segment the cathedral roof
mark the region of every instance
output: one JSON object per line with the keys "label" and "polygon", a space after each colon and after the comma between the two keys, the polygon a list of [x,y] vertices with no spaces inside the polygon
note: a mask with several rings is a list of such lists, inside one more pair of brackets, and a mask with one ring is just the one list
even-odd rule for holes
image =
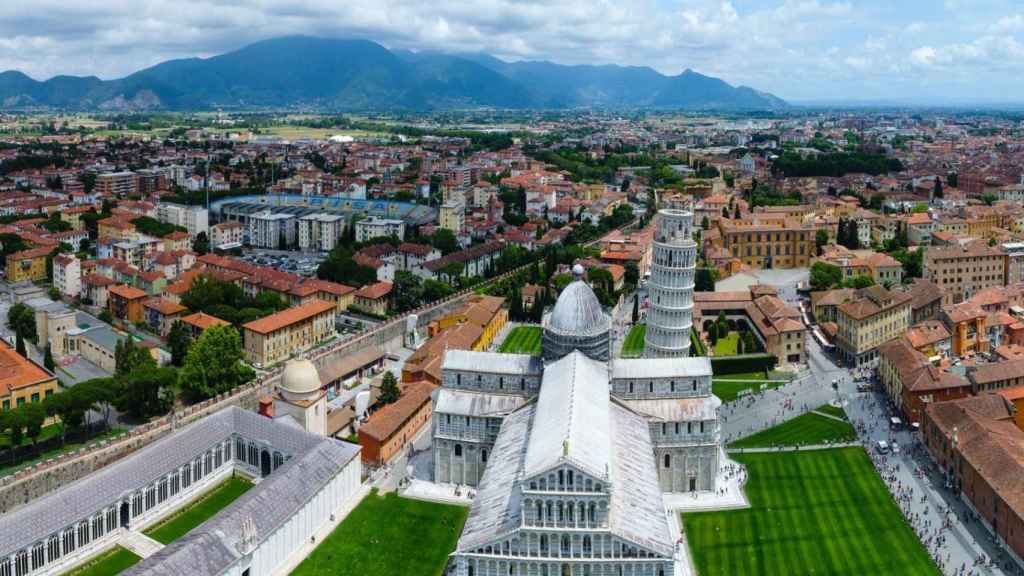
{"label": "cathedral roof", "polygon": [[610,321],[593,291],[589,285],[581,280],[576,280],[568,285],[561,293],[551,313],[547,319],[546,328],[561,334],[580,336],[589,336],[609,330]]}

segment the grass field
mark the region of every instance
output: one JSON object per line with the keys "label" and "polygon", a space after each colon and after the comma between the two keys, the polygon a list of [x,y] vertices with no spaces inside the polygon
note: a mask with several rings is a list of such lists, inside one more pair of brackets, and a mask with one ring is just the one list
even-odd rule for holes
{"label": "grass field", "polygon": [[197,501],[189,505],[183,510],[144,532],[149,537],[166,545],[181,537],[219,512],[251,488],[253,484],[244,478],[233,476],[208,492]]}
{"label": "grass field", "polygon": [[725,338],[720,337],[713,347],[715,357],[716,356],[723,356],[736,355],[738,342],[740,336],[738,332],[732,331]]}
{"label": "grass field", "polygon": [[734,448],[758,448],[780,446],[789,446],[822,444],[830,442],[844,442],[856,440],[856,435],[852,425],[847,422],[841,422],[815,413],[806,413],[783,423],[734,442],[728,446]]}
{"label": "grass field", "polygon": [[846,420],[847,416],[843,408],[833,406],[829,404],[826,404],[816,408],[816,411],[828,414]]}
{"label": "grass field", "polygon": [[636,358],[641,356],[645,347],[646,324],[637,324],[632,327],[625,338],[622,349],[621,356],[625,358]]}
{"label": "grass field", "polygon": [[541,352],[541,344],[542,328],[538,326],[517,326],[508,334],[499,349],[499,352],[539,355]]}
{"label": "grass field", "polygon": [[731,402],[738,398],[740,393],[745,390],[751,390],[758,386],[759,392],[768,389],[775,388],[784,384],[784,382],[728,382],[717,379],[713,379],[712,384],[712,392],[721,399],[723,403]]}
{"label": "grass field", "polygon": [[400,575],[440,576],[446,566],[448,554],[453,550],[468,514],[468,508],[440,504],[402,498],[393,493],[381,497],[374,491],[363,500],[320,545],[292,572],[292,576],[332,576],[339,574],[370,576]]}
{"label": "grass field", "polygon": [[746,510],[684,514],[683,521],[694,563],[700,576],[731,576],[740,574],[766,576],[828,575],[833,576],[939,576],[939,572],[906,522],[861,448],[845,448],[821,451],[734,455],[735,459],[746,465],[749,475],[746,492],[752,507]]}
{"label": "grass field", "polygon": [[86,563],[68,572],[63,576],[114,576],[127,569],[142,560],[138,555],[120,546],[115,546],[113,549]]}
{"label": "grass field", "polygon": [[371,132],[359,130],[350,130],[335,128],[320,128],[292,125],[277,125],[266,127],[261,129],[261,133],[292,140],[297,139],[319,139],[324,140],[336,135],[346,135],[354,137],[372,137],[387,136],[382,132]]}

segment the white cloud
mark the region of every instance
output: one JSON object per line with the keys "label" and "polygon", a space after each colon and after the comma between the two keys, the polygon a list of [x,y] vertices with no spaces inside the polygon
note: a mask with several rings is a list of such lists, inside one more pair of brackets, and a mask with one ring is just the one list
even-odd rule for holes
{"label": "white cloud", "polygon": [[1000,18],[995,24],[994,29],[996,32],[1007,33],[1014,33],[1024,31],[1024,15],[1020,14],[1017,14]]}

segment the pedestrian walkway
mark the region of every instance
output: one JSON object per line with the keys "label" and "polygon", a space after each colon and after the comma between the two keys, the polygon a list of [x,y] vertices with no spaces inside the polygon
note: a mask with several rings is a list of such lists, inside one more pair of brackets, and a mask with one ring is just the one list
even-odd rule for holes
{"label": "pedestrian walkway", "polygon": [[862,447],[862,442],[841,442],[843,443],[822,444],[798,446],[784,446],[770,447],[748,448],[732,448],[726,449],[730,453],[763,453],[786,452],[799,452],[842,448],[851,447]]}
{"label": "pedestrian walkway", "polygon": [[848,420],[828,413],[815,410],[810,411],[817,415],[821,416],[837,421],[847,423]]}
{"label": "pedestrian walkway", "polygon": [[399,493],[404,497],[441,503],[467,506],[471,504],[475,490],[466,486],[458,486],[451,484],[441,484],[413,478]]}
{"label": "pedestrian walkway", "polygon": [[122,533],[118,543],[123,547],[127,549],[143,559],[147,558],[160,551],[164,545],[140,532],[132,530],[124,530]]}

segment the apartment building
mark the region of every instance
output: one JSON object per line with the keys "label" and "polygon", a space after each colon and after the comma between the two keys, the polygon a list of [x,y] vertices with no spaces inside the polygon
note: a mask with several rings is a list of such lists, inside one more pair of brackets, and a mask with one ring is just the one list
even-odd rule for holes
{"label": "apartment building", "polygon": [[371,217],[366,219],[358,221],[355,226],[355,235],[357,241],[362,242],[379,237],[395,236],[400,239],[404,239],[405,227],[405,222],[397,219],[384,219],[375,217]]}
{"label": "apartment building", "polygon": [[21,406],[27,403],[37,403],[58,392],[58,385],[57,378],[42,367],[28,359],[24,358],[4,342],[0,342],[0,412],[4,412]]}
{"label": "apartment building", "polygon": [[249,216],[249,242],[252,247],[271,249],[285,249],[296,244],[296,218],[293,214],[276,213],[266,210]]}
{"label": "apartment building", "polygon": [[241,246],[244,237],[242,224],[238,222],[221,222],[210,227],[210,238],[211,246],[215,248],[221,248]]}
{"label": "apartment building", "polygon": [[64,297],[77,298],[81,292],[81,261],[73,254],[59,254],[54,257],[52,262],[53,270],[53,284]]}
{"label": "apartment building", "polygon": [[199,206],[187,206],[178,204],[161,202],[157,205],[156,216],[158,221],[186,228],[189,236],[193,238],[203,231],[209,234],[209,213],[206,208]]}
{"label": "apartment building", "polygon": [[130,171],[124,171],[122,172],[105,173],[97,175],[94,187],[94,193],[103,196],[124,197],[135,195],[138,189],[136,175]]}
{"label": "apartment building", "polygon": [[6,258],[6,280],[10,283],[25,281],[38,281],[47,279],[47,257],[53,249],[49,247],[37,247],[9,254]]}
{"label": "apartment building", "polygon": [[815,248],[815,233],[819,226],[804,222],[797,218],[788,218],[769,220],[764,220],[757,218],[747,218],[736,220],[722,218],[718,222],[722,247],[728,250],[746,265],[759,268],[787,268],[808,267]]}
{"label": "apartment building", "polygon": [[266,367],[280,362],[309,349],[335,335],[336,304],[319,300],[314,300],[306,304],[288,309],[248,323],[243,326],[245,354],[247,361],[258,367]]}
{"label": "apartment building", "polygon": [[297,237],[299,249],[303,251],[313,251],[328,252],[334,249],[345,231],[346,221],[345,216],[334,214],[311,214],[299,218],[297,222]]}
{"label": "apartment building", "polygon": [[999,246],[989,246],[984,242],[973,242],[964,246],[932,247],[926,251],[923,260],[923,277],[937,284],[943,292],[942,304],[946,306],[967,300],[979,291],[989,287],[1006,285],[1007,255]]}
{"label": "apartment building", "polygon": [[856,291],[853,299],[839,306],[836,312],[836,322],[837,326],[836,345],[840,357],[849,365],[858,367],[864,365],[875,366],[878,360],[878,347],[889,340],[903,335],[910,325],[912,296],[906,292],[890,291],[878,285]]}
{"label": "apartment building", "polygon": [[465,223],[465,211],[463,205],[457,202],[450,202],[444,204],[440,207],[439,222],[440,227],[451,231],[457,236],[462,233]]}
{"label": "apartment building", "polygon": [[143,302],[150,297],[145,291],[126,285],[119,285],[109,289],[108,296],[108,304],[110,312],[114,317],[126,322],[135,323],[142,322],[144,318],[143,313]]}
{"label": "apartment building", "polygon": [[1015,284],[1024,281],[1024,242],[1010,242],[1001,244],[1001,248],[1007,254],[1006,267],[1006,281],[1007,285]]}

